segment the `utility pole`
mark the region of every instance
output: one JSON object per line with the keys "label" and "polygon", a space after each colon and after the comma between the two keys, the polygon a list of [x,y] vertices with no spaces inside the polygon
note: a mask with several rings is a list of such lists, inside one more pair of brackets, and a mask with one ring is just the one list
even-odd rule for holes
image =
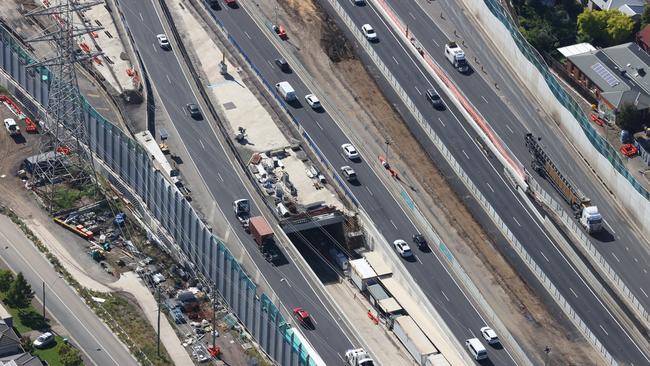
{"label": "utility pole", "polygon": [[551,351],[551,348],[548,346],[547,345],[544,349],[545,355],[545,361],[544,366],[546,366],[548,365],[549,355]]}
{"label": "utility pole", "polygon": [[385,141],[386,148],[385,150],[386,160],[388,163],[388,158],[390,142],[389,139],[386,139]]}
{"label": "utility pole", "polygon": [[161,315],[160,294],[160,289],[159,285],[156,286],[157,296],[157,305],[158,309],[157,320],[157,355],[160,356],[160,319]]}
{"label": "utility pole", "polygon": [[46,302],[45,295],[45,283],[46,282],[42,281],[42,304],[43,320],[45,323],[46,319],[46,305],[45,300]]}
{"label": "utility pole", "polygon": [[212,296],[212,305],[213,309],[212,324],[212,347],[214,351],[216,348],[216,283],[213,283]]}

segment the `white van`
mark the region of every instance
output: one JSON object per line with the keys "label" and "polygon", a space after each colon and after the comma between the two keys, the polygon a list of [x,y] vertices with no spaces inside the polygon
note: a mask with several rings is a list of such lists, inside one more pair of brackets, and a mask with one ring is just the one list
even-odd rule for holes
{"label": "white van", "polygon": [[284,100],[288,102],[291,102],[296,100],[296,96],[295,91],[290,84],[286,81],[281,81],[275,85],[276,87],[277,92],[281,95]]}
{"label": "white van", "polygon": [[483,345],[477,338],[470,338],[472,339],[467,339],[465,343],[470,353],[474,358],[476,360],[480,360],[487,359],[488,357],[486,348]]}

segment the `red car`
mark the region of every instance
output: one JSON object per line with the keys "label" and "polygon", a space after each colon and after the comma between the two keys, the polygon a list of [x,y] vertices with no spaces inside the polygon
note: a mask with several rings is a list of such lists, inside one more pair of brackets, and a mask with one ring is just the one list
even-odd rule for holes
{"label": "red car", "polygon": [[237,5],[236,0],[224,0],[225,4],[229,6],[234,7]]}
{"label": "red car", "polygon": [[309,323],[310,321],[310,316],[308,312],[301,307],[298,307],[293,309],[294,316],[302,323]]}

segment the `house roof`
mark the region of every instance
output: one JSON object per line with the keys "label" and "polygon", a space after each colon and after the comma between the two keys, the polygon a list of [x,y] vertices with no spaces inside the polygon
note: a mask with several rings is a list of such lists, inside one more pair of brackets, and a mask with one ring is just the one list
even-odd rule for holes
{"label": "house roof", "polygon": [[14,355],[6,357],[0,358],[0,366],[43,366],[43,364],[39,358],[34,356],[29,353],[25,352],[26,353],[21,353]]}
{"label": "house roof", "polygon": [[22,352],[22,349],[19,338],[12,328],[7,325],[4,321],[0,321],[0,349],[4,350],[2,355],[1,353],[0,356],[5,356],[13,353],[17,353]]}
{"label": "house roof", "polygon": [[637,33],[637,40],[638,40],[646,45],[650,46],[650,24],[648,24],[642,29]]}
{"label": "house roof", "polygon": [[579,54],[585,53],[591,51],[596,51],[596,48],[589,43],[580,43],[576,44],[559,48],[558,47],[558,51],[565,57],[569,58],[568,57]]}
{"label": "house roof", "polygon": [[639,15],[643,12],[643,8],[646,2],[645,0],[592,0],[592,2],[602,10],[610,10],[617,9],[630,17]]}
{"label": "house roof", "polygon": [[650,108],[650,74],[650,56],[633,43],[627,43],[620,45],[573,55],[566,57],[601,90],[601,95],[615,107],[629,103],[635,105],[639,110]]}

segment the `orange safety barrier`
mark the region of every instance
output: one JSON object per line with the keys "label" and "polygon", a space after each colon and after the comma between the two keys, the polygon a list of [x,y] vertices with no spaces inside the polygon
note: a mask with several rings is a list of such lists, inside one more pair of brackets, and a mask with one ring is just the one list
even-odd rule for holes
{"label": "orange safety barrier", "polygon": [[367,314],[370,320],[371,319],[376,326],[379,322],[379,320],[373,313],[372,315],[372,311],[369,309]]}
{"label": "orange safety barrier", "polygon": [[80,49],[85,52],[88,53],[90,52],[90,47],[84,42],[83,42],[79,44]]}
{"label": "orange safety barrier", "polygon": [[208,347],[208,351],[210,355],[214,358],[218,357],[221,353],[221,351],[220,347]]}
{"label": "orange safety barrier", "polygon": [[93,58],[95,62],[99,65],[102,65],[102,62],[100,58],[99,57],[95,57]]}
{"label": "orange safety barrier", "polygon": [[21,108],[15,103],[9,97],[5,95],[1,95],[0,98],[0,102],[4,103],[9,108],[13,111],[12,112],[19,116],[23,114]]}
{"label": "orange safety barrier", "polygon": [[28,117],[25,118],[26,128],[26,132],[29,133],[38,133],[37,125]]}
{"label": "orange safety barrier", "polygon": [[592,113],[590,116],[591,121],[597,124],[602,127],[604,124],[603,120],[597,115]]}
{"label": "orange safety barrier", "polygon": [[66,155],[69,155],[71,151],[70,148],[69,148],[65,146],[59,146],[56,148],[56,152],[62,153]]}
{"label": "orange safety barrier", "polygon": [[93,38],[98,38],[98,34],[96,32],[92,32],[90,33]]}
{"label": "orange safety barrier", "polygon": [[638,150],[634,145],[630,144],[624,144],[619,149],[622,154],[629,158],[635,156],[638,152]]}
{"label": "orange safety barrier", "polygon": [[135,75],[135,71],[131,68],[127,68],[126,72],[128,76],[133,77]]}

